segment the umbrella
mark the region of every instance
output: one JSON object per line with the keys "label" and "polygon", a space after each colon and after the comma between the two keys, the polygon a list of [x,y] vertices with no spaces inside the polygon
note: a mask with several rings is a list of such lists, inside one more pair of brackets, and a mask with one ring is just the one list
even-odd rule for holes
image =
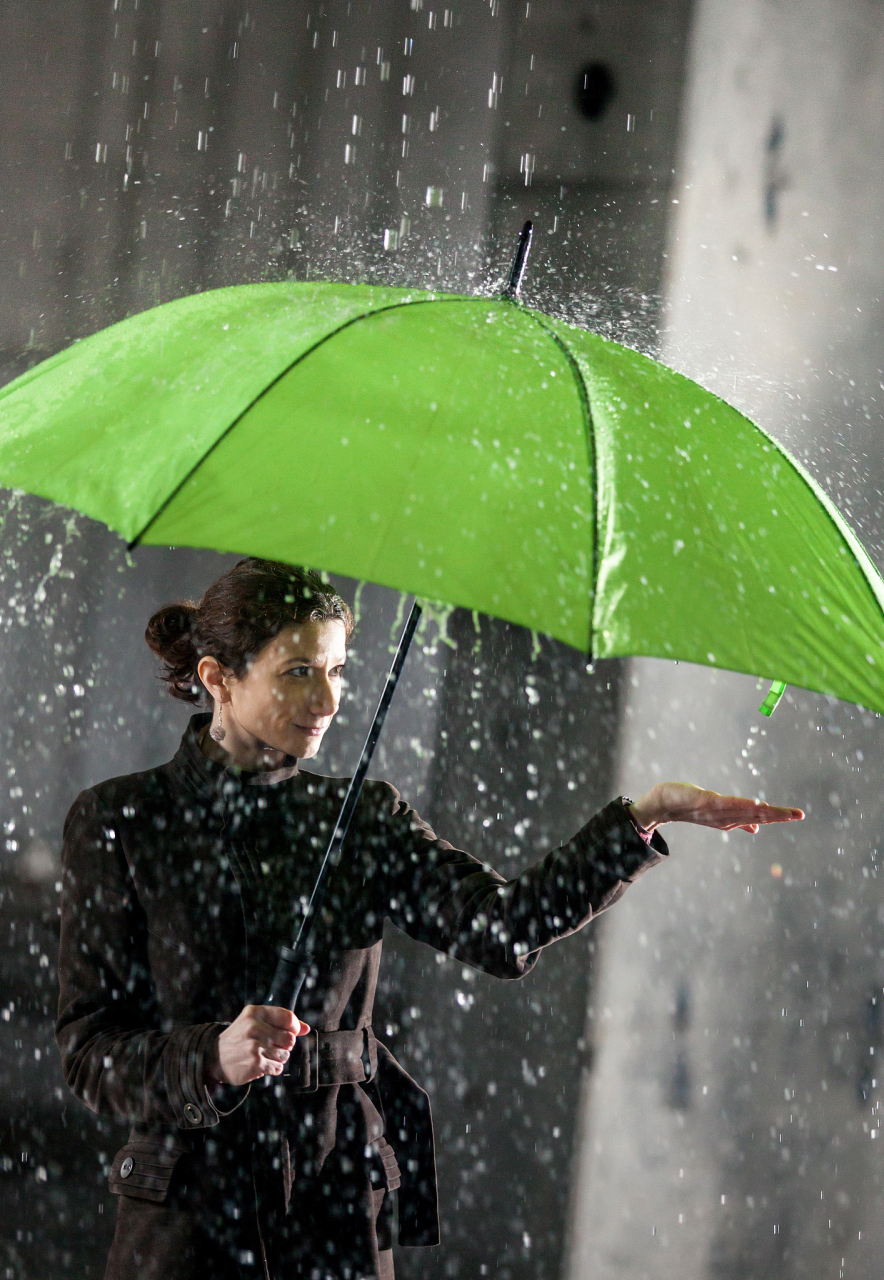
{"label": "umbrella", "polygon": [[502,618],[557,638],[593,657],[645,655],[706,664],[778,680],[884,711],[884,586],[857,539],[810,476],[771,437],[714,395],[645,355],[522,305],[515,297],[472,297],[366,285],[285,282],[229,287],[183,298],[119,322],[48,359],[0,391],[0,482],[77,509],[119,531],[129,543],[197,546],[307,564]]}
{"label": "umbrella", "polygon": [[[45,361],[0,391],[0,483],[74,507],[138,544],[189,545],[307,564],[491,615],[546,633],[594,657],[643,655],[679,659],[778,679],[761,709],[769,715],[785,681],[884,711],[884,585],[854,535],[813,480],[771,437],[708,391],[642,354],[527,307],[517,300],[531,232],[526,224],[505,294],[491,298],[325,282],[246,285],[185,297],[118,323]],[[417,617],[413,613],[311,900],[313,915],[348,823]],[[293,1006],[305,968],[303,926],[295,949],[284,948],[269,1000]]]}

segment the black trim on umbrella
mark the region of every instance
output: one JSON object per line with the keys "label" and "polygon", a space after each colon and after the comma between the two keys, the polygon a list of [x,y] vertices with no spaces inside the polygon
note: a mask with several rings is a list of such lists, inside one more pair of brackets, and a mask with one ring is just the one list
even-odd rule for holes
{"label": "black trim on umbrella", "polygon": [[522,228],[506,286],[503,292],[503,296],[513,300],[517,299],[525,272],[533,235],[533,222],[527,219]]}
{"label": "black trim on umbrella", "polygon": [[587,654],[591,665],[595,659],[594,645],[595,637],[595,605],[598,585],[600,529],[599,506],[598,455],[592,411],[588,388],[576,358],[562,338],[548,326],[542,313],[531,311],[531,318],[545,332],[561,351],[573,376],[583,416],[588,457],[588,471],[591,494],[593,533],[589,618],[589,630]]}

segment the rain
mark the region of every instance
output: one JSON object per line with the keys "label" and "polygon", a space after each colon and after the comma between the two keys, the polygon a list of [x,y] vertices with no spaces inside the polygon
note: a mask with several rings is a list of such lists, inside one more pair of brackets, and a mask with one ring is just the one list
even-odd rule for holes
{"label": "rain", "polygon": [[[324,1],[110,0],[99,6],[59,0],[2,12],[0,381],[4,386],[110,326],[163,304],[231,286],[323,282],[461,295],[491,303],[503,291],[523,224],[534,225],[520,302],[661,361],[744,413],[805,467],[880,568],[884,565],[880,188],[875,161],[884,97],[880,15],[863,3],[579,0]],[[875,1276],[884,1264],[880,1055],[884,1052],[884,910],[879,871],[881,713],[791,683],[770,717],[758,711],[779,670],[740,672],[666,656],[607,657],[430,593],[368,775],[389,782],[440,836],[513,882],[611,801],[673,779],[805,810],[805,821],[749,833],[673,823],[662,828],[671,853],[597,920],[548,947],[520,981],[501,980],[462,958],[462,935],[435,949],[387,923],[372,1026],[432,1104],[441,1243],[428,1249],[392,1244],[396,1277],[541,1280],[788,1280]],[[100,520],[13,487],[0,490],[0,939],[0,1277],[103,1276],[126,1183],[131,1124],[88,1109],[66,1083],[55,1038],[63,822],[79,793],[108,779],[155,769],[172,758],[196,708],[170,698],[143,632],[161,605],[199,598],[240,556],[195,544],[134,546]],[[309,559],[355,616],[339,711],[307,772],[345,780],[353,774],[413,596],[320,559]],[[390,1280],[350,1247],[345,1229],[297,1274],[316,1280]],[[680,626],[698,633],[725,617],[714,577],[699,579]],[[328,473],[310,499],[345,515],[351,499]],[[489,567],[517,554],[489,538],[478,546]],[[214,388],[205,386],[206,411],[182,430],[182,448],[206,425]],[[647,482],[657,510],[673,503],[660,471]],[[324,1087],[306,1096],[304,1127],[319,1123]],[[99,369],[89,393],[97,412],[112,386]],[[243,1247],[235,1275],[258,1275],[259,1260]],[[307,465],[295,450],[279,458],[279,474]],[[696,551],[689,538],[671,545],[679,566]],[[666,594],[655,595],[651,614],[668,626]],[[747,634],[759,601],[743,600]],[[522,375],[500,366],[494,386]],[[142,403],[165,390],[145,380]],[[540,359],[523,343],[525,369]]]}

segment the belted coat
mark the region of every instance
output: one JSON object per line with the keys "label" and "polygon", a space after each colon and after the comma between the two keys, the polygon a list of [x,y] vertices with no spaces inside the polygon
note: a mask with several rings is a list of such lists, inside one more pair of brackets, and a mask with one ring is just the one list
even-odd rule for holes
{"label": "belted coat", "polygon": [[261,775],[224,768],[201,753],[199,736],[211,717],[193,715],[173,761],[151,770],[112,779],[79,794],[65,822],[57,1038],[68,1086],[91,1110],[132,1124],[130,1139],[112,1161],[109,1186],[120,1198],[106,1280],[220,1280],[252,1276],[272,1280],[390,1280],[394,1230],[403,1245],[431,1245],[439,1241],[432,1128],[428,1098],[375,1037],[371,1026],[385,918],[409,935],[500,978],[517,979],[534,966],[542,947],[577,930],[619,898],[627,885],[668,853],[658,832],[649,845],[636,830],[621,800],[613,800],[564,845],[510,882],[437,836],[387,783],[366,784],[315,932],[311,968],[297,1010],[312,1032],[298,1040],[282,1078],[240,1089],[207,1084],[207,1063],[217,1037],[247,1003],[263,1003],[281,946],[291,940],[293,908],[309,894],[348,782],[292,767]]}

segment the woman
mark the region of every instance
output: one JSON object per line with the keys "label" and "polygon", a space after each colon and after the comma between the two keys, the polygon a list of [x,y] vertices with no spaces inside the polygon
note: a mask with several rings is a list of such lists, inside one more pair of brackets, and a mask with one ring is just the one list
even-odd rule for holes
{"label": "woman", "polygon": [[292,903],[306,902],[347,784],[299,768],[316,753],[338,707],[352,617],[348,606],[313,573],[249,558],[219,579],[198,603],[168,605],[152,617],[145,633],[173,697],[212,708],[192,717],[174,760],[158,768],[109,780],[78,795],[65,823],[58,1041],[68,1084],[91,1109],[133,1124],[130,1139],[113,1161],[109,1184],[120,1200],[107,1280],[230,1280],[251,1276],[290,1280],[391,1280],[395,1190],[400,1243],[420,1245],[439,1241],[431,1126],[427,1097],[372,1034],[371,1018],[385,919],[422,941],[501,978],[519,978],[533,966],[542,947],[576,930],[619,898],[629,883],[668,855],[656,827],[671,820],[726,829],[801,818],[801,813],[677,784],[658,784],[634,803],[616,798],[566,844],[510,883],[441,839],[384,783],[367,783],[315,934],[311,965],[296,1015],[263,1004],[280,947],[292,934]]}

